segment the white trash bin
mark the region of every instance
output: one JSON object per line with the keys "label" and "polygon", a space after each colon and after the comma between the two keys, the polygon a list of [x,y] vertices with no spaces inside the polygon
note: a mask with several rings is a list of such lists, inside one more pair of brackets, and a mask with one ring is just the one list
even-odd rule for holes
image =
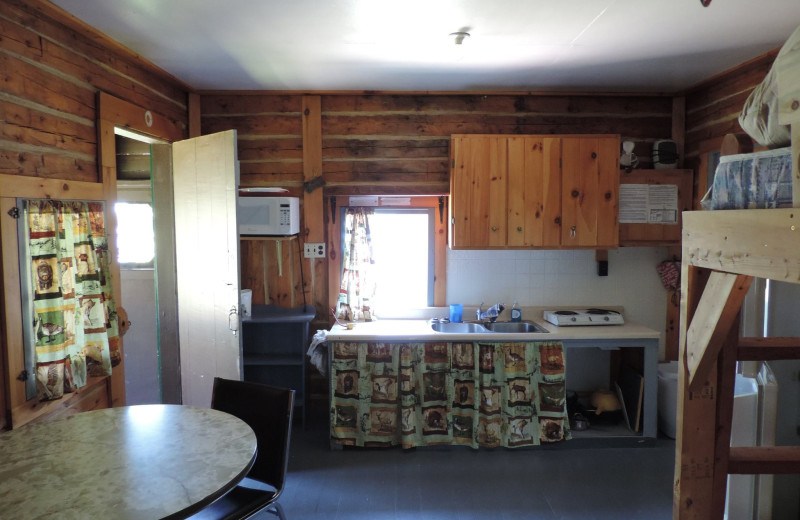
{"label": "white trash bin", "polygon": [[664,363],[659,363],[658,368],[658,428],[665,435],[673,439],[676,437],[677,421],[677,398],[678,376],[678,361],[671,361]]}

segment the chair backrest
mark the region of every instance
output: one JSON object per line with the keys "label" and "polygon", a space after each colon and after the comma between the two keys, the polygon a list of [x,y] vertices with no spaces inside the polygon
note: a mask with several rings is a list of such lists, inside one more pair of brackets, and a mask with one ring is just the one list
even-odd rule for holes
{"label": "chair backrest", "polygon": [[215,378],[214,382],[211,408],[232,414],[245,422],[255,431],[258,449],[255,463],[247,476],[273,486],[280,492],[283,486],[288,464],[294,398],[295,390],[280,388],[257,383]]}

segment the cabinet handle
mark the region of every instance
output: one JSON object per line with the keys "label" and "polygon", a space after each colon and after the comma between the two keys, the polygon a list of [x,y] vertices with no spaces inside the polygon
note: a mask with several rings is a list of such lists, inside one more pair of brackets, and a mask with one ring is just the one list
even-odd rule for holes
{"label": "cabinet handle", "polygon": [[518,232],[522,232],[523,228],[520,226],[518,226],[517,229]]}
{"label": "cabinet handle", "polygon": [[573,198],[577,198],[580,194],[581,193],[577,190],[572,190],[571,195]]}
{"label": "cabinet handle", "polygon": [[574,239],[576,235],[576,226],[572,226],[570,229],[570,238],[572,238]]}
{"label": "cabinet handle", "polygon": [[593,159],[597,158],[597,154],[596,152],[592,152],[591,156]]}
{"label": "cabinet handle", "polygon": [[497,231],[498,228],[495,226],[494,226],[490,229],[493,231]]}

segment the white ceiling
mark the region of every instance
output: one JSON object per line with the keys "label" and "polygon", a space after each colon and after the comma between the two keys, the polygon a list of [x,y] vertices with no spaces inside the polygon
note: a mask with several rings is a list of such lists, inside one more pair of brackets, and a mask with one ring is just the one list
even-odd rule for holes
{"label": "white ceiling", "polygon": [[[678,91],[780,46],[800,23],[800,0],[714,0],[705,9],[698,0],[51,0],[63,8],[196,89],[295,90],[613,90]],[[472,35],[459,48],[448,34],[462,29]]]}

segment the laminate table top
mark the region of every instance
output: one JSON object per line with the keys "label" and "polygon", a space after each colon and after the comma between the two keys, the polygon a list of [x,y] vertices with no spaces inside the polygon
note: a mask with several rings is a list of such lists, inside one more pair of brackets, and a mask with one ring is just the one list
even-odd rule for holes
{"label": "laminate table top", "polygon": [[177,405],[142,405],[104,409],[76,414],[63,419],[34,423],[0,434],[0,517],[6,520],[47,518],[137,520],[187,517],[201,509],[233,488],[248,472],[254,463],[256,452],[256,436],[248,425],[230,414],[210,409]]}

